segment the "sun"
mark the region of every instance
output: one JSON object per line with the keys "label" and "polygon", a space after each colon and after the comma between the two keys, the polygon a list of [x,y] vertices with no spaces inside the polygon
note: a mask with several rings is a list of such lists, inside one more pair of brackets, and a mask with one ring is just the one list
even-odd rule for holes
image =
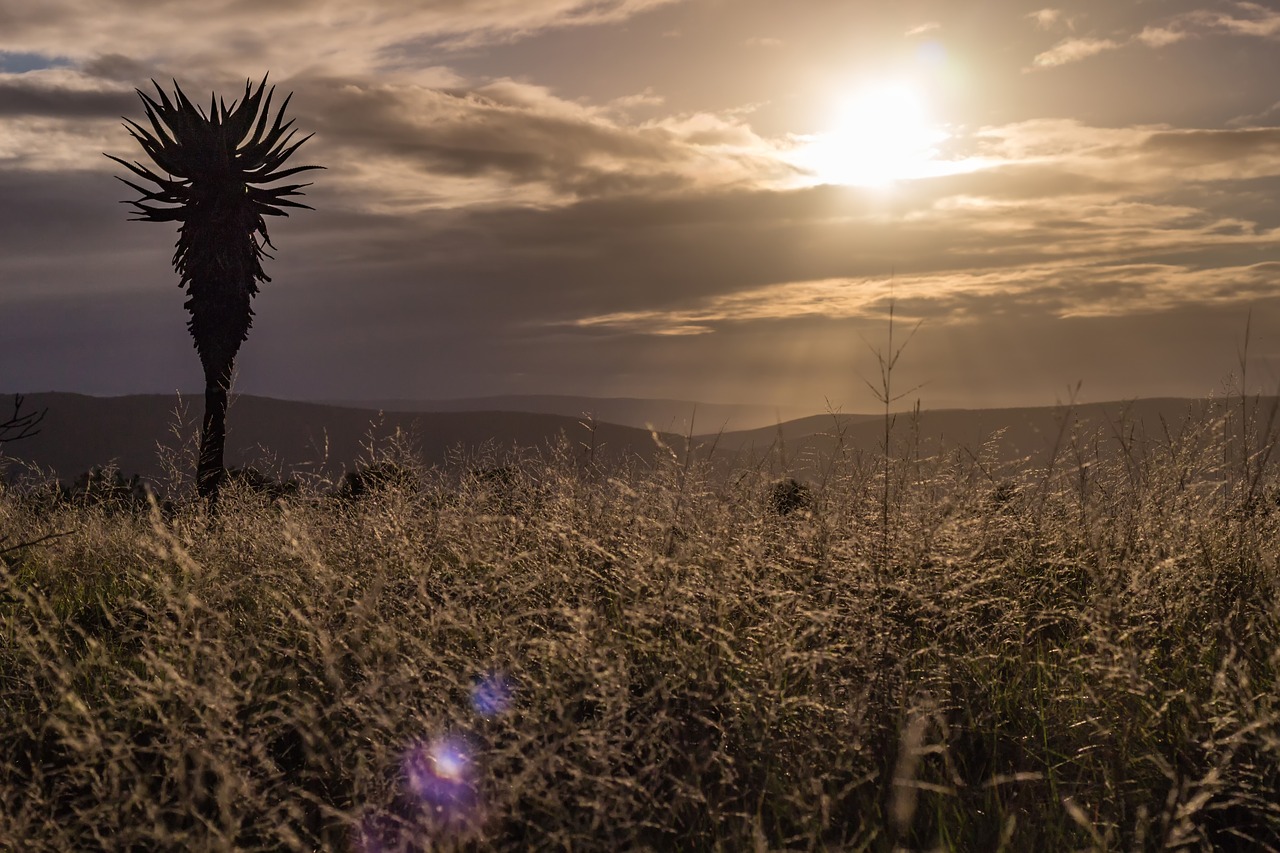
{"label": "sun", "polygon": [[798,138],[800,144],[789,159],[816,183],[883,187],[900,180],[927,177],[948,171],[944,162],[937,159],[939,145],[950,136],[931,116],[926,100],[918,88],[907,82],[889,81],[867,85],[842,101],[834,109],[830,130]]}

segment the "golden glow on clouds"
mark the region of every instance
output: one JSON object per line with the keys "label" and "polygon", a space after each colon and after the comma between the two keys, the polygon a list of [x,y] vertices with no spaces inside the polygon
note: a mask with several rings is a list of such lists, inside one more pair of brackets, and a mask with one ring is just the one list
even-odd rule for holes
{"label": "golden glow on clouds", "polygon": [[318,132],[312,150],[317,161],[343,162],[344,169],[327,172],[325,181],[372,213],[400,215],[440,208],[519,206],[550,208],[595,198],[650,191],[707,190],[746,186],[757,189],[782,187],[792,178],[792,167],[779,158],[780,144],[758,135],[740,112],[678,114],[637,123],[626,114],[635,97],[627,96],[601,107],[560,98],[548,89],[501,78],[476,87],[447,90],[400,83],[353,85],[315,84],[303,94],[329,106],[299,120]]}
{"label": "golden glow on clouds", "polygon": [[1052,67],[1078,61],[1120,47],[1120,43],[1110,39],[1084,38],[1072,38],[1059,43],[1051,49],[1036,56],[1032,64],[1038,67]]}
{"label": "golden glow on clouds", "polygon": [[1195,304],[1227,304],[1266,297],[1272,293],[1280,262],[1198,269],[1178,264],[1134,263],[1094,266],[1073,260],[873,279],[840,278],[775,284],[706,299],[697,307],[664,311],[654,310],[619,312],[579,319],[567,324],[577,328],[666,337],[711,334],[719,327],[756,321],[806,318],[884,320],[891,299],[896,303],[896,316],[904,322],[928,317],[932,325],[969,324],[988,316],[993,305],[1007,311],[1011,307],[1061,318],[1147,314]]}
{"label": "golden glow on clouds", "polygon": [[[915,312],[941,324],[966,323],[1002,311],[1025,311],[1042,316],[1077,317],[1144,314],[1197,304],[1244,303],[1273,294],[1280,262],[1251,262],[1280,245],[1280,229],[1249,218],[1198,207],[1193,198],[1152,200],[1148,195],[1188,181],[1246,180],[1280,173],[1280,130],[1222,132],[1091,128],[1077,123],[1041,121],[988,129],[981,137],[992,171],[914,197],[913,208],[888,221],[872,209],[850,208],[840,227],[857,236],[858,255],[887,269],[895,258],[902,259],[892,283],[903,317]],[[667,336],[708,334],[742,322],[818,317],[873,320],[882,316],[888,298],[889,276],[782,281],[678,302],[663,309],[602,313],[571,321],[578,328],[617,333]],[[834,238],[828,244],[810,243],[806,257],[822,267],[825,251],[845,251],[846,240]],[[903,273],[918,258],[931,258],[929,271]],[[1213,259],[1182,263],[1170,258]]]}
{"label": "golden glow on clouds", "polygon": [[[1036,56],[1028,70],[1051,68],[1085,60],[1102,53],[1137,45],[1155,49],[1164,48],[1190,38],[1218,35],[1227,35],[1269,39],[1280,37],[1280,11],[1253,2],[1236,2],[1229,5],[1230,11],[1199,9],[1180,14],[1159,24],[1148,25],[1126,37],[1115,38],[1075,37],[1068,38]],[[1052,29],[1062,18],[1060,10],[1044,9],[1030,15],[1041,29]],[[1065,19],[1069,29],[1075,29],[1073,20]]]}

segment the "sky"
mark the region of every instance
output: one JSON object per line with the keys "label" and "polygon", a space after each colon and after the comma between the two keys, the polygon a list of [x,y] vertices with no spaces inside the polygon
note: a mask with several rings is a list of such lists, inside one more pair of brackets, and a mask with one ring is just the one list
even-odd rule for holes
{"label": "sky", "polygon": [[1055,404],[1079,384],[1081,401],[1223,393],[1238,382],[1243,351],[1251,390],[1276,391],[1280,375],[1280,2],[925,0],[317,0],[153,2],[142,15],[133,0],[44,0],[0,3],[0,392],[73,391],[101,395],[199,390],[202,381],[172,260],[174,225],[130,222],[122,168],[102,155],[143,159],[121,120],[144,118],[136,89],[178,82],[198,103],[216,92],[230,101],[267,72],[308,141],[291,162],[323,165],[303,200],[315,207],[269,223],[276,250],[237,364],[236,391],[296,399],[441,398],[521,393],[639,396],[874,412],[878,359],[905,344],[892,381],[925,408]]}

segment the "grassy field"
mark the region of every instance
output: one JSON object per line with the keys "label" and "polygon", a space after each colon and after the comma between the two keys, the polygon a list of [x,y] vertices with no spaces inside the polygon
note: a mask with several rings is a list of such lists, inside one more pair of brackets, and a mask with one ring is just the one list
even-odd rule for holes
{"label": "grassy field", "polygon": [[0,493],[0,548],[65,533],[2,555],[0,597],[0,849],[25,850],[779,850],[1123,850],[1280,849],[1279,521],[1266,416],[1238,400],[1215,417],[1148,436],[1120,424],[1099,439],[1073,434],[1068,413],[1050,463],[998,468],[992,448],[958,448],[916,459],[906,418],[897,421],[888,454],[836,453],[790,512],[778,512],[776,455],[752,465],[673,448],[656,464],[595,468],[572,448],[428,470],[348,500],[313,484],[278,502],[242,486],[230,490],[214,518],[194,504],[135,507],[28,487]]}

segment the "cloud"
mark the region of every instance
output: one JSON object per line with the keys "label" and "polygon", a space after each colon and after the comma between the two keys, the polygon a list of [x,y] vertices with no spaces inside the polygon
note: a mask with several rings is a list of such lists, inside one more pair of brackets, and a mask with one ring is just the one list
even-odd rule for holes
{"label": "cloud", "polygon": [[1153,133],[1142,144],[1142,155],[1158,165],[1171,176],[1180,172],[1184,180],[1246,180],[1280,173],[1280,128],[1246,128],[1231,130],[1172,130]]}
{"label": "cloud", "polygon": [[[595,327],[707,331],[706,310],[753,316],[757,303],[793,307],[821,291],[770,289],[879,275],[914,264],[916,275],[979,283],[1007,266],[1039,281],[1043,269],[1098,257],[1119,268],[1179,250],[1223,259],[1224,266],[1242,266],[1230,254],[1275,244],[1276,235],[1245,216],[1213,214],[1191,201],[1168,199],[1173,188],[1280,176],[1280,130],[1181,131],[1168,128],[1093,128],[1078,122],[1039,120],[983,129],[971,141],[970,156],[983,167],[966,174],[904,183],[893,191],[894,217],[886,218],[882,194],[837,187],[786,190],[794,176],[781,160],[781,142],[756,134],[742,112],[680,114],[634,122],[610,103],[600,107],[564,99],[544,87],[507,79],[450,88],[312,78],[298,81],[299,122],[305,131],[320,131],[304,150],[307,161],[329,165],[307,199],[330,216],[348,217],[344,229],[316,236],[304,254],[379,266],[381,257],[418,257],[408,278],[468,281],[492,275],[495,292],[506,292],[504,281],[539,281],[536,302],[505,295],[500,301],[515,317],[583,330],[576,321],[604,317]],[[87,138],[78,100],[56,101],[0,130],[0,156],[13,168],[91,168],[104,177],[114,168],[98,152],[130,153],[131,143],[114,118],[103,118]],[[68,91],[118,91],[119,85],[60,71]],[[608,291],[559,283],[615,281]],[[668,312],[696,312],[670,322]]]}
{"label": "cloud", "polygon": [[776,48],[783,46],[783,40],[773,37],[762,37],[757,36],[748,38],[744,43],[746,47]]}
{"label": "cloud", "polygon": [[73,119],[118,116],[132,109],[137,100],[132,89],[118,86],[84,85],[96,82],[74,72],[64,71],[43,71],[18,74],[0,73],[0,116],[43,116]]}
{"label": "cloud", "polygon": [[1189,32],[1172,27],[1145,27],[1133,39],[1151,48],[1162,48],[1180,42],[1190,37]]}
{"label": "cloud", "polygon": [[[280,258],[272,262],[243,366],[250,381],[320,397],[381,382],[377,394],[499,392],[512,389],[565,390],[565,381],[636,390],[646,374],[684,377],[691,353],[749,378],[739,386],[756,395],[757,341],[835,354],[852,329],[883,321],[891,271],[901,316],[926,317],[940,330],[1045,325],[1045,318],[1109,318],[1253,303],[1276,290],[1280,143],[1267,128],[1096,127],[1062,119],[1010,122],[973,132],[957,127],[948,148],[967,171],[875,189],[802,185],[787,160],[797,142],[748,106],[707,109],[673,84],[636,77],[581,99],[522,74],[546,45],[502,51],[502,72],[477,45],[642,14],[659,0],[348,4],[211,0],[179,28],[173,16],[134,18],[123,0],[95,4],[51,0],[0,11],[0,43],[29,45],[44,60],[0,76],[0,195],[10,203],[0,233],[0,343],[75,337],[80,361],[59,356],[50,383],[71,386],[76,363],[100,380],[106,366],[83,367],[84,352],[140,354],[130,340],[162,326],[176,360],[190,355],[176,278],[169,269],[173,230],[127,223],[118,168],[101,155],[141,156],[118,119],[143,115],[132,85],[177,71],[187,92],[240,94],[245,69],[270,69],[303,133],[316,132],[298,160],[327,166],[307,193],[316,210],[271,225]],[[1067,64],[1137,41],[1154,47],[1211,34],[1271,38],[1262,8],[1231,5],[1210,16],[1175,16],[1130,35],[1066,39],[1037,57],[1038,67]],[[1069,34],[1061,12],[1034,21],[1055,30],[1051,40],[1015,19],[1005,22],[1046,43]],[[162,384],[186,373],[150,363],[119,366]],[[732,57],[752,32],[784,32],[747,22],[720,43]],[[788,34],[786,44],[754,54],[761,62],[785,59],[798,42]],[[120,324],[101,323],[116,301],[139,312]],[[651,50],[672,21],[655,20],[643,36]]]}
{"label": "cloud", "polygon": [[[451,93],[396,87],[374,93],[349,92],[352,110],[371,103],[389,108],[351,124],[410,143],[424,131],[401,116],[440,99],[445,136],[496,121],[475,144],[517,143],[524,110],[565,138],[562,154],[441,164],[410,147],[362,200],[346,162],[324,174],[307,198],[318,210],[272,224],[280,258],[271,264],[242,366],[245,388],[332,397],[335,389],[435,394],[565,389],[565,375],[586,392],[649,393],[655,375],[693,378],[713,366],[731,384],[757,367],[763,340],[787,354],[770,356],[797,371],[816,355],[850,364],[839,342],[884,322],[891,270],[899,318],[925,318],[937,338],[1070,319],[1134,317],[1254,304],[1276,292],[1275,248],[1280,242],[1271,195],[1261,191],[1252,216],[1236,192],[1226,210],[1213,209],[1218,187],[1280,175],[1275,135],[1242,131],[1182,131],[1165,128],[1095,128],[1077,122],[1039,121],[986,128],[974,151],[990,162],[983,171],[900,184],[891,194],[836,186],[782,190],[744,181],[717,182],[682,175],[690,137],[711,146],[751,140],[731,120],[688,117],[650,124],[660,141],[633,154],[640,126],[619,125],[605,110],[557,100],[542,88],[510,82]],[[106,365],[163,390],[198,374],[182,324],[181,294],[168,264],[173,232],[125,221],[121,192],[105,171],[67,173],[0,169],[0,195],[23,201],[24,216],[0,229],[0,279],[7,283],[0,337],[11,348],[43,336],[77,336],[76,359],[91,351],[107,353],[89,371],[64,352],[41,369],[48,385],[92,381],[114,389]],[[675,189],[585,192],[544,205],[523,203],[521,192],[552,191],[545,163],[564,158],[568,175],[581,174],[601,148],[675,174]],[[436,183],[488,179],[514,196],[463,205],[450,183],[441,204],[393,210],[381,193],[399,181],[416,198]],[[175,368],[132,363],[145,355],[122,336],[162,336]],[[111,303],[137,307],[126,324],[93,325]],[[761,387],[745,381],[731,386],[755,396]],[[497,121],[486,110],[510,111]]]}
{"label": "cloud", "polygon": [[1112,190],[1137,189],[1149,190],[1201,181],[1251,180],[1280,174],[1280,128],[1245,128],[1224,130],[1174,129],[1165,127],[1099,128],[1068,120],[1035,120],[979,130],[976,154],[1013,167],[1049,166],[1100,181]]}
{"label": "cloud", "polygon": [[0,167],[49,170],[106,168],[107,162],[101,155],[121,135],[119,116],[133,110],[137,99],[131,87],[95,78],[72,69],[55,68],[15,73],[0,73],[0,154]]}
{"label": "cloud", "polygon": [[1051,29],[1060,23],[1065,23],[1067,20],[1060,9],[1052,8],[1042,8],[1042,9],[1029,13],[1025,16],[1033,21],[1037,28],[1045,30]]}
{"label": "cloud", "polygon": [[1208,29],[1236,35],[1266,38],[1280,37],[1280,10],[1268,8],[1256,3],[1248,2],[1238,2],[1234,4],[1235,13],[1200,10],[1186,14],[1182,20],[1203,26]]}
{"label": "cloud", "polygon": [[[805,191],[717,194],[645,204],[637,199],[565,209],[566,219],[522,238],[521,243],[549,249],[548,232],[573,233],[575,250],[624,263],[649,288],[639,292],[622,281],[614,305],[601,293],[587,303],[544,301],[526,320],[549,329],[661,337],[721,334],[730,326],[811,318],[883,320],[890,269],[896,296],[903,314],[946,324],[1012,312],[1063,317],[1107,316],[1171,310],[1201,302],[1244,303],[1275,291],[1277,264],[1255,260],[1280,244],[1280,228],[1261,224],[1246,213],[1218,213],[1203,204],[1217,182],[1238,182],[1280,175],[1280,133],[1092,128],[1071,122],[1031,122],[986,130],[986,156],[1002,164],[977,172],[903,186],[894,201],[895,216],[887,219],[875,193],[827,187]],[[662,248],[623,258],[604,235],[624,233],[636,245],[664,233]],[[689,259],[695,244],[720,260],[717,267],[666,268],[652,259]]]}
{"label": "cloud", "polygon": [[1249,2],[1230,3],[1230,11],[1199,9],[1174,16],[1163,25],[1146,27],[1132,39],[1154,48],[1167,46],[1194,36],[1236,36],[1269,39],[1280,38],[1280,11]]}
{"label": "cloud", "polygon": [[[810,317],[883,320],[891,283],[904,317],[928,317],[939,323],[973,322],[989,313],[1015,312],[1066,317],[1158,311],[1205,301],[1246,301],[1275,289],[1277,264],[1251,260],[1278,244],[1280,229],[1263,229],[1254,222],[1175,203],[1137,200],[1117,202],[1107,195],[1069,194],[1045,198],[998,198],[938,193],[898,219],[886,221],[871,212],[832,219],[832,197],[820,208],[817,195],[808,197],[814,216],[805,224],[788,225],[778,209],[772,228],[763,219],[739,228],[755,241],[741,266],[753,265],[756,275],[717,275],[704,272],[696,281],[677,276],[672,290],[657,289],[640,305],[551,318],[549,322],[582,329],[658,335],[713,333],[727,325]],[[767,260],[797,240],[807,247],[807,257],[783,263]],[[718,227],[685,225],[714,245]]]}
{"label": "cloud", "polygon": [[145,58],[151,65],[183,72],[186,77],[214,78],[232,67],[271,67],[281,78],[302,74],[360,74],[383,69],[388,65],[402,67],[410,53],[421,55],[425,46],[435,53],[519,38],[548,29],[589,26],[622,21],[677,0],[487,0],[481,3],[420,3],[409,0],[384,0],[355,4],[333,0],[282,0],[266,4],[235,0],[216,0],[184,5],[180,18],[159,8],[141,15],[131,0],[46,0],[37,4],[18,4],[0,13],[0,49],[86,62],[108,55]]}
{"label": "cloud", "polygon": [[[290,112],[304,132],[318,132],[300,155],[329,166],[324,183],[347,192],[346,202],[394,211],[488,203],[548,205],[599,195],[686,190],[741,183],[751,185],[782,184],[795,173],[780,156],[787,143],[763,138],[752,130],[743,111],[676,114],[641,120],[630,118],[633,109],[661,106],[662,98],[650,91],[592,106],[558,97],[547,88],[508,79],[472,84],[442,69],[430,84],[298,77],[285,87],[296,91]],[[121,126],[120,116],[140,118],[143,110],[135,92],[111,73],[129,63],[110,57],[88,69],[52,69],[0,76],[0,166],[44,170],[117,170],[101,152],[137,159],[142,153]],[[199,89],[184,87],[199,102]],[[239,95],[239,85],[221,91]]]}
{"label": "cloud", "polygon": [[1109,39],[1089,38],[1069,38],[1059,43],[1049,50],[1041,53],[1034,57],[1033,66],[1038,68],[1053,67],[1079,61],[1086,58],[1121,47],[1122,43]]}
{"label": "cloud", "polygon": [[941,24],[936,21],[929,21],[908,29],[904,34],[905,37],[912,37],[936,31],[941,29]]}
{"label": "cloud", "polygon": [[1259,126],[1265,123],[1274,121],[1275,117],[1280,116],[1280,100],[1257,113],[1235,117],[1226,123],[1231,127],[1244,127]]}
{"label": "cloud", "polygon": [[651,87],[646,87],[643,91],[614,98],[610,101],[608,106],[614,110],[629,111],[637,108],[660,107],[665,103],[665,98],[659,94]]}
{"label": "cloud", "polygon": [[1280,263],[1264,262],[1250,265],[1204,269],[1173,264],[1137,264],[1083,265],[1072,263],[1002,267],[923,276],[906,275],[873,279],[833,279],[785,283],[708,299],[696,307],[666,311],[627,311],[581,318],[571,324],[577,328],[659,336],[711,334],[727,326],[763,321],[780,322],[804,319],[887,321],[890,301],[901,321],[926,319],[932,324],[971,324],[999,313],[1059,317],[1104,317],[1138,313],[1156,313],[1194,305],[1243,302],[1273,296]]}
{"label": "cloud", "polygon": [[779,144],[759,136],[736,114],[691,113],[635,122],[612,106],[596,107],[560,98],[546,88],[504,79],[476,86],[447,89],[388,83],[356,84],[336,79],[299,82],[299,102],[309,104],[302,125],[317,132],[316,145],[308,154],[318,161],[347,164],[325,177],[349,188],[352,199],[379,198],[382,209],[394,210],[500,202],[551,205],[599,195],[684,191],[714,186],[779,184],[794,172],[779,158]]}
{"label": "cloud", "polygon": [[[1198,9],[1172,16],[1163,23],[1147,25],[1134,34],[1112,38],[1071,38],[1036,56],[1033,61],[1033,67],[1053,67],[1083,60],[1108,51],[1135,44],[1154,49],[1164,48],[1196,37],[1230,36],[1270,39],[1280,39],[1280,11],[1250,2],[1231,3],[1230,11]],[[1041,29],[1049,29],[1062,19],[1060,10],[1044,9],[1029,15]]]}

